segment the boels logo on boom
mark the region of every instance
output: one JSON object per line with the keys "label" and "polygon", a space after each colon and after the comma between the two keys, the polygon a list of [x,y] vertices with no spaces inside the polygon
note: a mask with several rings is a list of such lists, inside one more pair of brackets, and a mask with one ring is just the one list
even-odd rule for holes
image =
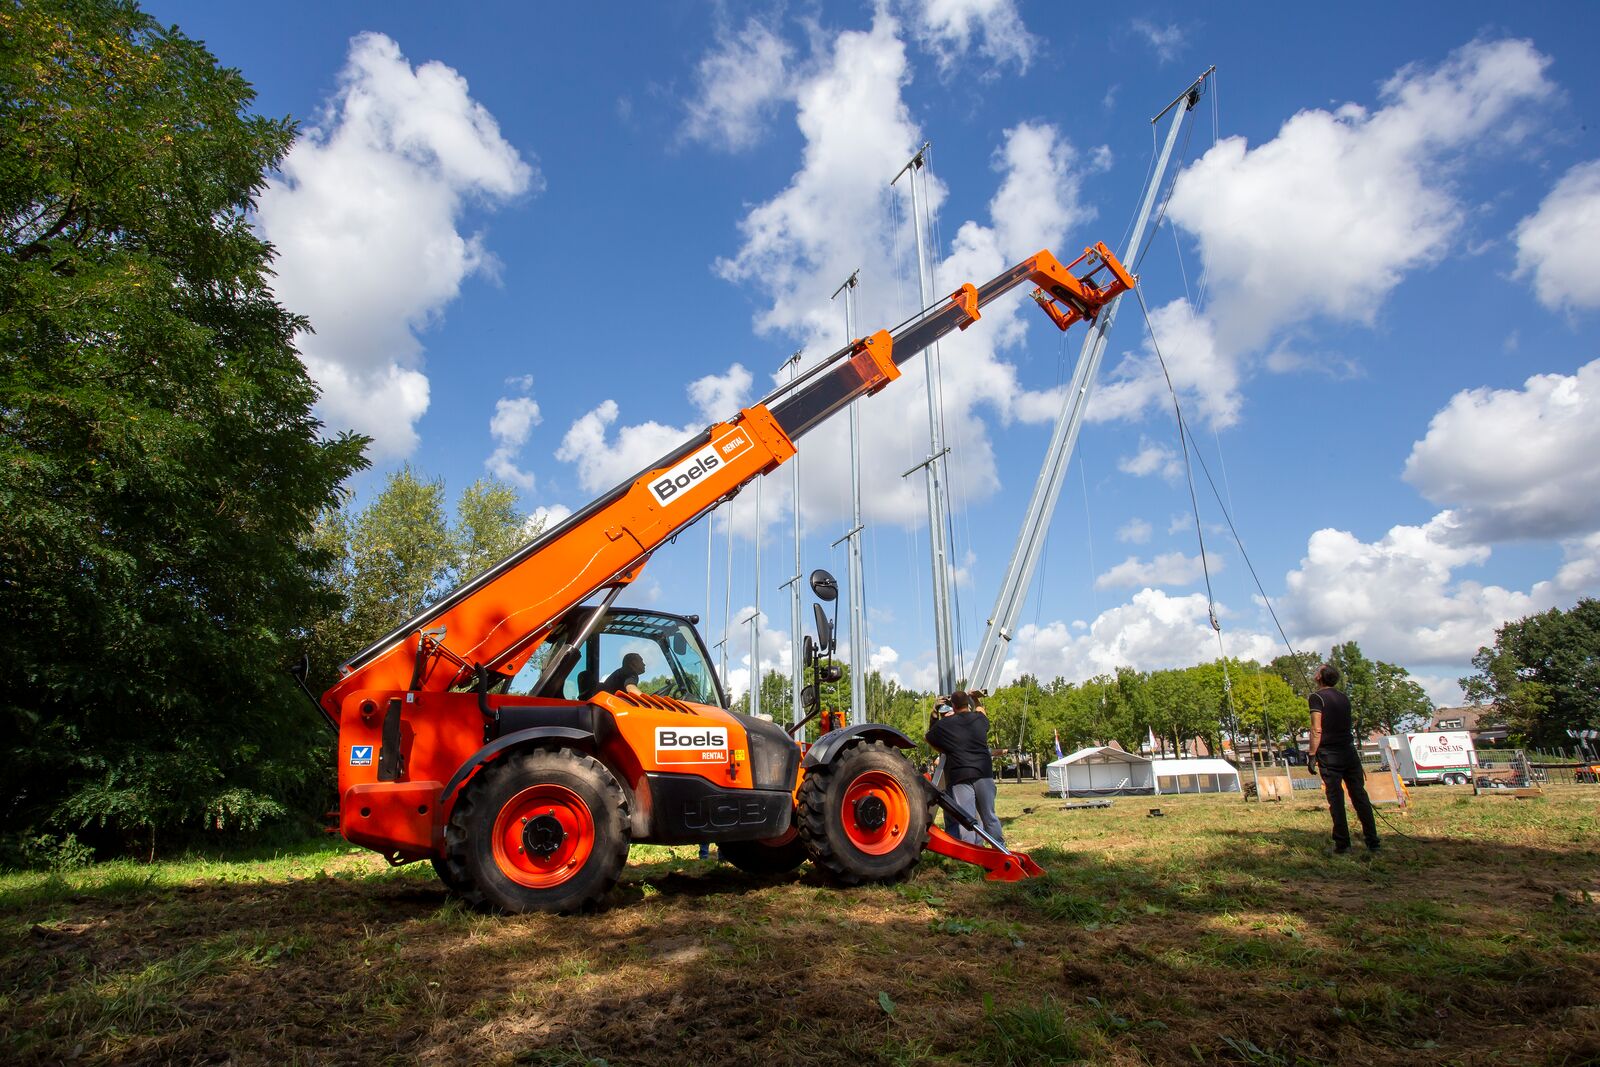
{"label": "boels logo on boom", "polygon": [[747,432],[741,429],[729,433],[672,467],[651,479],[650,490],[657,503],[665,505],[685,490],[745,451],[751,446]]}

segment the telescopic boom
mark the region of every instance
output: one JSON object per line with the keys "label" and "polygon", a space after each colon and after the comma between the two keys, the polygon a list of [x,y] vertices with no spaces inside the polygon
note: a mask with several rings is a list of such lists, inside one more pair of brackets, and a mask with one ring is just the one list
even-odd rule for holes
{"label": "telescopic boom", "polygon": [[479,666],[502,676],[515,675],[563,615],[598,591],[631,583],[657,548],[749,483],[794,455],[798,439],[861,396],[874,394],[901,374],[900,366],[945,335],[979,320],[981,307],[1026,281],[1035,283],[1033,297],[1062,331],[1080,320],[1094,320],[1108,303],[1134,285],[1134,280],[1103,243],[1094,245],[1066,267],[1044,250],[979,286],[969,284],[890,331],[881,330],[841,348],[729,420],[711,426],[432,605],[348,661],[338,682],[322,695],[321,708],[336,724],[343,695],[359,689],[447,691],[472,685]]}

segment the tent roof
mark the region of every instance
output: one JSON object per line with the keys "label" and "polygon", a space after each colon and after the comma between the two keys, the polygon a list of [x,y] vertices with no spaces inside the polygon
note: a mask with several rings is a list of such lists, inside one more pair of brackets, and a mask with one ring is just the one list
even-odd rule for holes
{"label": "tent roof", "polygon": [[1094,758],[1108,758],[1112,761],[1118,761],[1131,764],[1146,764],[1151,762],[1144,757],[1106,746],[1094,746],[1080,749],[1049,764],[1050,767],[1064,766]]}
{"label": "tent roof", "polygon": [[1191,758],[1187,759],[1158,759],[1154,761],[1154,772],[1157,777],[1166,777],[1196,775],[1223,775],[1237,777],[1239,771],[1232,765],[1221,758]]}

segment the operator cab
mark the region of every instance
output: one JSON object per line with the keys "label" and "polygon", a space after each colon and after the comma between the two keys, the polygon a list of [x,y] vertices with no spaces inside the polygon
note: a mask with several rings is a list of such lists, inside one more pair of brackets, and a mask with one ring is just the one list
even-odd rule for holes
{"label": "operator cab", "polygon": [[[608,609],[600,625],[574,648],[571,641],[588,628],[594,606],[574,608],[553,628],[538,652],[532,655],[505,690],[510,694],[576,701],[590,700],[603,682],[622,667],[625,656],[637,653],[645,663],[637,684],[640,692],[673,698],[684,702],[720,707],[728,706],[704,645],[694,625],[697,617],[617,607]],[[561,649],[562,663],[546,675],[548,657]],[[531,691],[545,678],[537,693]]]}

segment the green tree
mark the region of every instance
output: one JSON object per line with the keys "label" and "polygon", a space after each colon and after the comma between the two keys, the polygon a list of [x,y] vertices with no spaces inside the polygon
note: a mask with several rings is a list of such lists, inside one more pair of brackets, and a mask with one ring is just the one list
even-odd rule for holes
{"label": "green tree", "polygon": [[1381,727],[1382,706],[1377,688],[1376,665],[1363,654],[1355,641],[1334,645],[1329,660],[1340,672],[1340,687],[1349,699],[1355,736],[1358,744]]}
{"label": "green tree", "polygon": [[1426,724],[1433,711],[1433,704],[1419,684],[1412,679],[1405,668],[1378,660],[1374,665],[1371,691],[1372,717],[1377,727],[1386,733],[1400,733],[1416,729]]}
{"label": "green tree", "polygon": [[1508,727],[1521,743],[1550,747],[1571,744],[1568,729],[1592,729],[1600,724],[1600,600],[1585,597],[1569,610],[1554,609],[1503,624],[1496,632],[1494,646],[1482,647],[1472,659],[1476,674],[1461,679],[1462,687],[1471,701],[1495,703]]}
{"label": "green tree", "polygon": [[327,562],[321,576],[333,595],[332,607],[313,626],[315,685],[332,684],[337,665],[401,625],[456,586],[483,572],[539,532],[517,508],[515,490],[488,478],[471,484],[458,498],[454,524],[447,518],[445,485],[440,479],[426,479],[407,465],[389,475],[382,488],[365,507],[357,510],[347,503],[320,516],[312,539]]}
{"label": "green tree", "polygon": [[1271,660],[1268,668],[1280,678],[1304,701],[1315,688],[1315,674],[1322,661],[1320,654],[1314,651],[1301,651],[1290,654],[1279,655]]}
{"label": "green tree", "polygon": [[153,849],[163,833],[254,825],[314,799],[327,743],[315,713],[282,672],[299,628],[322,609],[314,520],[351,472],[365,465],[361,437],[321,438],[312,410],[317,394],[292,344],[304,322],[277,305],[268,284],[271,250],[248,226],[252,200],[293,139],[292,123],[251,115],[251,87],[196,43],[117,0],[0,0],[0,510],[0,607],[11,626],[0,682],[5,763],[4,825],[86,833],[107,844]]}

